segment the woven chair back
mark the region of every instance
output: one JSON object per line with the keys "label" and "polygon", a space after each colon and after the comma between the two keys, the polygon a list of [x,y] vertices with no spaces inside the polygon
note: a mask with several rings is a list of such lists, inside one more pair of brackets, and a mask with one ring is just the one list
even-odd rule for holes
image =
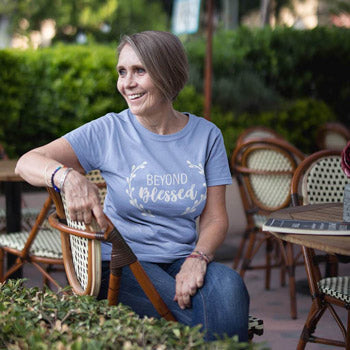
{"label": "woven chair back", "polygon": [[283,139],[283,137],[273,130],[267,127],[263,126],[256,126],[245,129],[239,136],[238,136],[236,144],[238,146],[243,143],[244,143],[249,140],[257,138],[274,138]]}
{"label": "woven chair back", "polygon": [[342,170],[340,165],[341,159],[340,152],[332,150],[324,150],[315,153],[306,158],[299,166],[293,180],[292,189],[293,203],[296,205],[302,205],[322,203],[328,203],[343,202],[343,195],[345,185],[350,182]]}
{"label": "woven chair back", "polygon": [[350,142],[350,130],[344,125],[338,122],[331,123],[326,123],[320,127],[317,133],[317,143],[320,150],[327,149],[332,150],[336,150],[341,151],[346,145],[349,140]]}
{"label": "woven chair back", "polygon": [[239,182],[243,185],[247,203],[250,208],[245,205],[247,212],[255,212],[255,220],[259,220],[259,214],[265,215],[271,212],[289,205],[290,201],[290,190],[291,180],[298,163],[298,159],[303,157],[302,153],[290,144],[282,140],[272,139],[255,139],[246,142],[237,148],[231,160],[231,165],[235,174],[239,177]]}
{"label": "woven chair back", "polygon": [[[101,283],[101,272],[102,268],[101,261],[101,244],[99,240],[87,238],[72,234],[61,233],[61,238],[63,258],[66,272],[69,283],[72,287],[75,294],[82,295],[88,295],[97,296],[99,292]],[[88,227],[83,223],[71,220],[67,207],[64,194],[59,195],[53,191],[49,191],[54,198],[57,212],[60,219],[65,219],[69,227],[87,232],[98,232],[101,230],[94,219]],[[99,170],[94,170],[86,174],[87,179],[96,184],[99,190],[100,199],[102,206],[106,195],[106,184]]]}

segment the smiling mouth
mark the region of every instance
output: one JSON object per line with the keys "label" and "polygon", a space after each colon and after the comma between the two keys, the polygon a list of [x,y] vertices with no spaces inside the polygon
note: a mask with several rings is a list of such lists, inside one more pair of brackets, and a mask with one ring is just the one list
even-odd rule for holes
{"label": "smiling mouth", "polygon": [[140,93],[136,94],[133,94],[128,96],[129,100],[134,100],[139,98],[143,96],[145,93]]}

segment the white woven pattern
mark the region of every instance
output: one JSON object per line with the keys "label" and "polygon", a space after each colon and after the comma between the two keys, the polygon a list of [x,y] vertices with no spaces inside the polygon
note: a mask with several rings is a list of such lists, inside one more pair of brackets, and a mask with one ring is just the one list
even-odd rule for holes
{"label": "white woven pattern", "polygon": [[[21,209],[22,221],[35,220],[38,215],[40,211],[40,208],[31,208],[25,207]],[[6,210],[2,208],[0,208],[0,227],[4,226],[5,228],[6,224]]]}
{"label": "white woven pattern", "polygon": [[[88,239],[74,236],[75,235],[70,235],[70,243],[72,254],[72,258],[75,272],[78,280],[83,289],[85,290],[88,284]],[[67,209],[64,194],[62,193],[61,195],[67,221],[68,226],[76,229],[85,230],[85,224],[80,222],[72,221],[70,217],[69,213]]]}
{"label": "white woven pattern", "polygon": [[330,278],[325,278],[319,281],[318,284],[319,290],[323,293],[329,295],[345,302],[350,303],[350,277],[328,277]]}
{"label": "white woven pattern", "polygon": [[[292,174],[288,175],[259,175],[255,174],[250,176],[250,179],[253,191],[258,201],[272,210],[282,205],[289,196]],[[292,171],[293,168],[290,160],[285,156],[279,152],[272,150],[262,149],[264,150],[256,150],[250,153],[247,162],[248,168],[257,170],[276,171]]]}
{"label": "white woven pattern", "polygon": [[326,149],[338,150],[341,151],[346,145],[348,140],[343,136],[338,133],[330,131],[327,131],[324,138],[324,145]]}
{"label": "white woven pattern", "polygon": [[275,138],[276,136],[272,133],[266,130],[256,130],[251,132],[247,135],[246,135],[242,141],[246,142],[247,141],[254,138]]}
{"label": "white woven pattern", "polygon": [[[70,243],[72,254],[72,258],[75,272],[78,280],[83,290],[87,289],[88,281],[88,257],[89,252],[88,245],[89,240],[88,239],[72,235],[70,235]],[[61,193],[61,196],[65,211],[68,226],[78,229],[82,230],[86,230],[86,225],[82,222],[72,221],[70,218],[69,213],[66,206],[65,198],[63,193]],[[100,242],[94,241],[94,247],[100,250]],[[92,225],[96,231],[99,230],[96,223]]]}
{"label": "white woven pattern", "polygon": [[338,202],[342,202],[343,200],[344,187],[349,181],[342,170],[340,164],[341,156],[329,156],[316,160],[305,174],[302,188],[303,204],[311,204],[327,202],[331,203]]}
{"label": "white woven pattern", "polygon": [[[33,255],[41,257],[62,259],[61,245],[60,234],[57,230],[50,228],[52,229],[40,229],[31,247],[30,252]],[[0,234],[0,246],[7,247],[21,251],[24,247],[29,235],[29,232],[18,232],[16,233],[4,234]]]}
{"label": "white woven pattern", "polygon": [[253,316],[249,315],[248,322],[248,329],[260,335],[263,334],[264,327],[263,320]]}

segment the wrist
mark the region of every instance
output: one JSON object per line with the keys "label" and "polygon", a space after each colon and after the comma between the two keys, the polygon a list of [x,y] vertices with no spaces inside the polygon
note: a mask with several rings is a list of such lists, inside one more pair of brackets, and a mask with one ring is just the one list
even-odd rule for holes
{"label": "wrist", "polygon": [[205,253],[201,251],[195,250],[197,251],[193,251],[186,259],[191,258],[193,258],[201,260],[206,262],[206,264],[208,264],[212,261],[212,257]]}
{"label": "wrist", "polygon": [[191,253],[194,254],[201,256],[209,262],[210,262],[214,259],[214,255],[206,252],[204,250],[198,249],[196,249]]}

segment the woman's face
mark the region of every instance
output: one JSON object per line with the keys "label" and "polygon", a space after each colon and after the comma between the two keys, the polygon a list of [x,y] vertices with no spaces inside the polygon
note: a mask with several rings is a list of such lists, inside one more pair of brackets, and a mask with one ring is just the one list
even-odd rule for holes
{"label": "woman's face", "polygon": [[126,44],[122,49],[119,55],[119,58],[117,66],[117,71],[119,75],[117,85],[118,90],[126,101],[132,113],[137,116],[150,116],[160,112],[160,110],[165,101],[164,97],[156,86],[135,52],[129,44]]}

